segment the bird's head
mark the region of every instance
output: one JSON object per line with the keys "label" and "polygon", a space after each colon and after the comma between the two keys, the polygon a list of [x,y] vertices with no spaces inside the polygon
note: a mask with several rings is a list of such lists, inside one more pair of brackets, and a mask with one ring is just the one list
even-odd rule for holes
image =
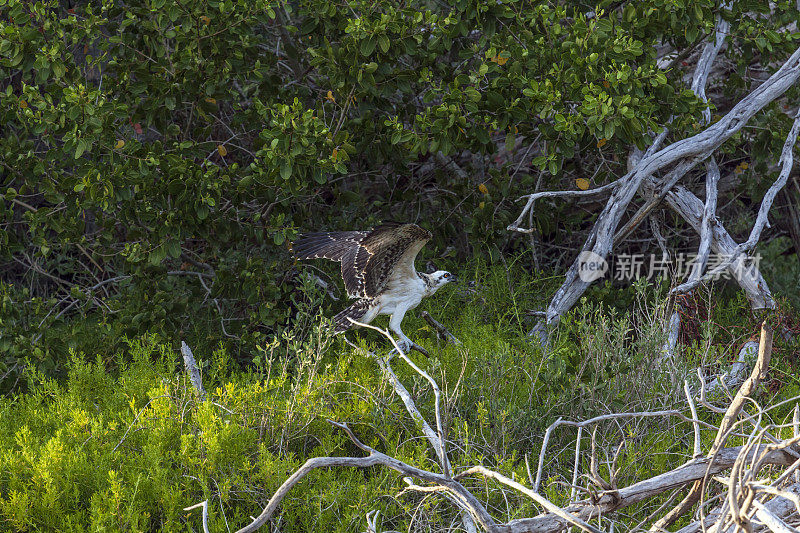
{"label": "bird's head", "polygon": [[427,275],[429,280],[429,285],[428,289],[430,294],[434,293],[440,288],[450,282],[457,281],[457,277],[449,272],[447,271],[439,270]]}

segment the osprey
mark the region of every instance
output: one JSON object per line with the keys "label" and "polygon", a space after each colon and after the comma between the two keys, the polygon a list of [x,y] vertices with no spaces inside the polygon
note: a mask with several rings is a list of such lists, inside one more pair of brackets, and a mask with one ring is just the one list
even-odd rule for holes
{"label": "osprey", "polygon": [[324,258],[341,263],[341,272],[348,296],[358,300],[336,315],[333,320],[337,334],[345,331],[353,325],[350,319],[369,324],[379,315],[390,315],[389,328],[400,337],[399,345],[404,352],[414,348],[426,353],[421,347],[409,339],[401,330],[401,322],[406,312],[418,306],[423,298],[432,295],[440,288],[456,278],[447,271],[437,271],[431,274],[417,272],[413,264],[419,251],[432,236],[430,232],[414,224],[392,222],[381,225],[370,231],[323,232],[303,234],[292,246],[297,259],[311,259]]}

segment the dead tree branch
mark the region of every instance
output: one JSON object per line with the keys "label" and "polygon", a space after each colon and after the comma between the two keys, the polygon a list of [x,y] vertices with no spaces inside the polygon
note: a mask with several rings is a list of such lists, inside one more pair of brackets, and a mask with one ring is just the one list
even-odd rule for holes
{"label": "dead tree branch", "polygon": [[181,343],[181,351],[188,376],[194,388],[202,401],[206,397],[206,392],[203,387],[201,375],[191,349],[183,340]]}
{"label": "dead tree branch", "polygon": [[[696,135],[676,142],[654,153],[645,154],[632,170],[619,180],[583,247],[583,251],[591,251],[602,259],[606,258],[613,247],[615,232],[633,196],[653,174],[672,165],[676,165],[664,181],[668,183],[675,181],[698,163],[712,155],[720,145],[741,129],[756,113],[783,93],[800,79],[800,48],[798,48],[782,66],[767,80],[739,102],[717,122]],[[548,335],[548,327],[555,325],[563,313],[569,310],[592,282],[579,278],[583,258],[579,256],[568,270],[565,280],[553,297],[547,310],[546,320],[541,322],[530,332],[546,342]],[[705,216],[706,205],[700,211],[700,230],[702,233],[703,219],[710,221],[711,216]],[[716,57],[715,49],[710,49],[709,56]],[[702,74],[696,78],[702,80]]]}
{"label": "dead tree branch", "polygon": [[[449,466],[439,473],[419,468],[376,450],[360,441],[347,425],[328,421],[344,431],[355,445],[367,454],[363,457],[323,457],[310,459],[282,484],[257,518],[240,532],[254,531],[269,521],[288,492],[307,475],[317,468],[382,466],[396,471],[407,477],[407,489],[425,493],[440,492],[470,516],[470,523],[492,533],[559,533],[573,526],[592,533],[603,531],[591,521],[669,491],[674,493],[691,485],[690,495],[697,493],[697,498],[686,498],[671,511],[651,525],[654,532],[667,526],[703,498],[705,482],[712,478],[723,481],[726,487],[721,506],[707,516],[694,521],[684,532],[706,530],[721,533],[736,527],[754,530],[795,531],[791,525],[800,521],[800,488],[793,475],[800,470],[800,461],[797,446],[800,436],[780,441],[769,433],[772,426],[762,427],[760,420],[765,410],[757,407],[757,414],[744,416],[744,423],[751,423],[754,429],[743,446],[724,448],[727,437],[732,434],[746,401],[755,405],[752,396],[765,377],[770,360],[772,332],[766,322],[763,327],[758,360],[753,372],[740,389],[717,427],[698,420],[696,407],[686,385],[685,390],[691,418],[678,411],[627,413],[611,413],[580,422],[557,420],[545,434],[537,479],[532,490],[501,473],[479,465],[470,467],[452,477]],[[611,469],[610,482],[598,481],[600,492],[562,507],[540,494],[541,470],[548,439],[556,427],[563,425],[578,427],[579,432],[585,427],[613,419],[655,416],[676,416],[694,426],[693,458],[681,466],[622,488],[617,488],[616,466],[621,446],[617,449]],[[472,474],[494,479],[505,487],[531,499],[545,509],[540,515],[501,522],[496,521],[476,495],[459,482]],[[420,424],[437,453],[447,452],[437,439],[443,438],[441,430],[424,429],[425,423],[409,396],[404,400],[410,413]],[[703,454],[700,448],[700,427],[713,428],[717,436],[710,450]],[[402,398],[408,394],[384,358],[377,358]],[[758,472],[767,466],[783,468],[782,474],[770,481]],[[663,511],[664,505],[642,524],[644,525]],[[731,470],[725,479],[713,477],[726,470]],[[591,470],[596,474],[596,461],[592,460]],[[762,442],[766,436],[773,442],[768,444]],[[576,456],[581,453],[577,445]]]}
{"label": "dead tree branch", "polygon": [[692,276],[689,281],[674,288],[672,292],[677,293],[686,292],[694,288],[701,283],[711,280],[730,267],[746,253],[753,249],[758,242],[762,232],[767,223],[768,213],[778,193],[785,185],[793,166],[793,150],[800,132],[800,110],[798,110],[792,127],[787,137],[783,147],[780,159],[781,170],[778,177],[767,192],[761,202],[757,217],[747,241],[736,246],[724,261],[701,277],[697,274]]}
{"label": "dead tree branch", "polygon": [[[765,378],[771,357],[773,336],[772,328],[764,321],[761,331],[761,339],[759,345],[758,358],[750,377],[743,383],[727,410],[720,425],[713,445],[707,456],[713,461],[717,453],[723,446],[739,414],[744,406],[746,399],[750,397],[758,386]],[[664,529],[673,523],[699,501],[705,484],[697,481],[682,501],[663,517],[654,523],[650,531],[658,531]]]}
{"label": "dead tree branch", "polygon": [[430,315],[427,311],[422,311],[420,314],[425,321],[436,331],[438,336],[447,340],[453,344],[458,346],[462,344],[460,340],[453,335],[446,327],[432,317]]}

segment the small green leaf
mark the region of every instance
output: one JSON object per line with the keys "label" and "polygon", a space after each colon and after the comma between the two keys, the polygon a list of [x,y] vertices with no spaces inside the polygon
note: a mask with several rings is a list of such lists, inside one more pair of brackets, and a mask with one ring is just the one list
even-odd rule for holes
{"label": "small green leaf", "polygon": [[81,157],[81,156],[85,151],[87,147],[87,142],[83,139],[79,139],[77,142],[74,157],[76,160]]}
{"label": "small green leaf", "polygon": [[150,252],[148,259],[149,263],[153,265],[159,265],[163,260],[166,256],[166,252],[163,246],[159,246]]}
{"label": "small green leaf", "polygon": [[181,247],[177,241],[169,241],[166,246],[167,248],[167,252],[172,258],[176,258],[180,257],[181,251]]}
{"label": "small green leaf", "polygon": [[481,97],[481,95],[479,91],[472,87],[468,87],[464,89],[464,92],[469,100],[475,102],[476,102],[480,101]]}
{"label": "small green leaf", "polygon": [[290,163],[285,163],[281,166],[280,170],[280,174],[281,176],[284,180],[288,180],[291,177],[292,173],[292,167]]}
{"label": "small green leaf", "polygon": [[515,142],[515,138],[513,134],[512,133],[508,133],[505,140],[505,147],[506,151],[510,152],[514,148]]}
{"label": "small green leaf", "polygon": [[390,47],[390,43],[389,39],[386,35],[382,35],[378,37],[378,44],[380,48],[383,53],[387,53]]}
{"label": "small green leaf", "polygon": [[360,50],[363,56],[368,57],[371,55],[375,48],[376,44],[374,40],[369,37],[368,39],[361,41]]}

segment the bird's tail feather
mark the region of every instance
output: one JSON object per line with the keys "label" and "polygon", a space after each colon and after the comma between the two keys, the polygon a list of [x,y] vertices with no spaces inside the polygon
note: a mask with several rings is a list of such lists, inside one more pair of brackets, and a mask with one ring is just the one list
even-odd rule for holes
{"label": "bird's tail feather", "polygon": [[333,317],[333,321],[335,329],[335,333],[340,333],[345,331],[353,326],[353,323],[348,319],[360,320],[367,312],[371,305],[371,300],[367,299],[360,299]]}

